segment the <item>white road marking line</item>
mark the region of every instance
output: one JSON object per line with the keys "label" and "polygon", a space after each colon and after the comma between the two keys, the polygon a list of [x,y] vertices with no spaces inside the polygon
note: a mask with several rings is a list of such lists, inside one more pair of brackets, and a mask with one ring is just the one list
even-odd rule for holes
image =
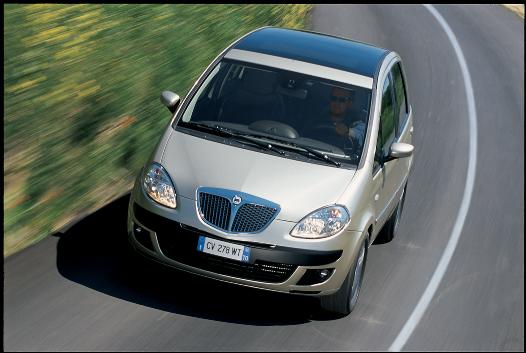
{"label": "white road marking line", "polygon": [[160,317],[158,317],[156,321],[159,321],[165,318],[168,314],[168,312],[163,313]]}
{"label": "white road marking line", "polygon": [[468,105],[469,125],[470,136],[469,143],[469,159],[466,180],[466,184],[461,204],[450,238],[437,267],[420,300],[411,315],[394,341],[389,348],[389,351],[400,351],[406,343],[423,316],[435,293],[447,269],[458,242],[470,205],[474,184],[476,169],[477,141],[477,120],[474,95],[470,76],[464,56],[456,37],[445,20],[432,5],[424,5],[426,9],[430,11],[443,28],[452,44],[460,66],[464,82]]}

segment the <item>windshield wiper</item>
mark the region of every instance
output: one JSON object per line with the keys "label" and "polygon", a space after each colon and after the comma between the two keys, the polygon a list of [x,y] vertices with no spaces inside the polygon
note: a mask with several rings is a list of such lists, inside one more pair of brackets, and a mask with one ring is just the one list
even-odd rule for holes
{"label": "windshield wiper", "polygon": [[332,159],[327,155],[314,149],[307,146],[297,144],[293,142],[288,141],[277,138],[269,137],[264,135],[250,134],[249,136],[255,137],[264,138],[282,143],[289,146],[308,152],[307,158],[313,156],[318,159],[334,165],[340,168],[341,163],[336,161]]}
{"label": "windshield wiper", "polygon": [[307,146],[301,145],[288,141],[277,138],[270,137],[265,135],[253,134],[244,133],[232,130],[228,128],[217,125],[210,125],[202,123],[192,122],[185,122],[183,126],[188,125],[212,132],[219,133],[219,134],[240,140],[246,141],[265,149],[274,151],[283,156],[285,152],[271,144],[252,139],[249,137],[262,138],[279,142],[297,149],[307,152],[307,157],[312,157],[330,164],[340,167],[341,163],[332,159],[327,155]]}
{"label": "windshield wiper", "polygon": [[217,125],[210,125],[201,123],[191,122],[184,122],[185,125],[181,125],[183,126],[188,125],[219,134],[234,139],[240,140],[251,143],[263,149],[270,150],[276,152],[281,155],[285,155],[285,152],[277,148],[271,144],[259,141],[249,137],[253,135],[238,132],[228,128]]}
{"label": "windshield wiper", "polygon": [[298,145],[294,143],[288,143],[292,146],[296,148],[302,149],[312,155],[321,160],[325,161],[338,167],[340,167],[341,163],[336,161],[332,159],[327,155],[309,147],[302,145]]}

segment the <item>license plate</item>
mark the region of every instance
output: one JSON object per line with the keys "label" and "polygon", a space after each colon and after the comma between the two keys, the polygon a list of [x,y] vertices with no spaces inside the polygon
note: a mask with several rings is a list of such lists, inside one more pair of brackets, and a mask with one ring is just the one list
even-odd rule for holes
{"label": "license plate", "polygon": [[215,239],[209,238],[201,235],[198,242],[197,249],[198,252],[202,252],[218,256],[232,259],[237,260],[243,262],[249,262],[250,254],[250,247],[247,247],[226,242]]}

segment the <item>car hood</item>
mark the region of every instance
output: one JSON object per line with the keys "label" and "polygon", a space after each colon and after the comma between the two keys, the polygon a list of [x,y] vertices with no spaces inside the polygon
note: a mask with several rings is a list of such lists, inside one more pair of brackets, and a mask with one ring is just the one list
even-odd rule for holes
{"label": "car hood", "polygon": [[297,222],[318,208],[335,203],[353,177],[355,171],[347,169],[299,161],[232,146],[174,131],[167,142],[161,162],[172,178],[178,196],[196,200],[196,188],[201,187],[213,187],[239,191],[262,198],[280,205],[281,210],[276,219]]}

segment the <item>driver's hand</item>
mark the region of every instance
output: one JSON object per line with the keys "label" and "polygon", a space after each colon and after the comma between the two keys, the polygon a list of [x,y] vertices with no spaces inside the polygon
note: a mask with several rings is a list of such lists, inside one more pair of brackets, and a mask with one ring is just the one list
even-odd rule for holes
{"label": "driver's hand", "polygon": [[335,124],[335,130],[338,135],[343,136],[347,136],[349,131],[349,129],[344,123],[340,122],[336,123]]}

